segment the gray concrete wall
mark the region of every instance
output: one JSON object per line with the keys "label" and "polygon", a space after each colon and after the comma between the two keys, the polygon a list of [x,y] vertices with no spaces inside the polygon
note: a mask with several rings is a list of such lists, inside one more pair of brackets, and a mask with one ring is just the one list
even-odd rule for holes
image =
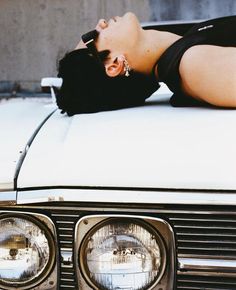
{"label": "gray concrete wall", "polygon": [[236,14],[236,0],[0,0],[0,91],[13,90],[34,91],[39,89],[39,82],[42,77],[56,75],[56,64],[58,59],[67,51],[73,48],[77,43],[81,34],[93,28],[99,18],[108,18],[114,15],[121,15],[127,11],[131,11],[135,12],[141,21],[151,21],[189,19],[203,19],[227,15],[231,15]]}

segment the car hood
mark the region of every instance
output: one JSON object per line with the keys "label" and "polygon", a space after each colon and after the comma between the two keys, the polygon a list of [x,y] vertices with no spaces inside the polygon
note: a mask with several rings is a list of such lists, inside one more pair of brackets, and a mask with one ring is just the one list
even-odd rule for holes
{"label": "car hood", "polygon": [[104,187],[129,188],[180,189],[199,189],[236,190],[236,115],[235,110],[231,110],[212,108],[172,108],[166,100],[157,100],[153,96],[145,106],[135,108],[91,114],[84,114],[68,117],[57,112],[53,114],[40,130],[28,151],[20,171],[17,184],[18,188],[57,187],[63,186],[68,187]]}
{"label": "car hood", "polygon": [[16,100],[2,102],[0,106],[0,132],[1,136],[0,153],[0,191],[10,191],[14,189],[14,179],[20,162],[23,158],[26,150],[31,138],[33,138],[35,132],[39,126],[55,108],[55,106],[36,101]]}

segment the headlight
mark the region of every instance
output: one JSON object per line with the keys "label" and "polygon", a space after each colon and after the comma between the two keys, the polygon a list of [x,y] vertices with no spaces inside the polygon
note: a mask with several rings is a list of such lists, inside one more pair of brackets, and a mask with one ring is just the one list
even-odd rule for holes
{"label": "headlight", "polygon": [[152,285],[160,280],[165,268],[166,258],[165,251],[165,247],[162,239],[152,227],[146,223],[143,223],[135,219],[122,218],[124,219],[113,218],[100,223],[96,226],[87,234],[82,242],[79,253],[79,259],[81,268],[85,278],[92,288],[108,290],[109,289],[131,289],[135,290],[142,289],[147,289]]}
{"label": "headlight", "polygon": [[23,215],[17,216],[3,215],[0,219],[0,279],[1,289],[13,289],[10,287],[14,287],[22,289],[26,289],[31,288],[31,286],[45,278],[45,273],[51,270],[55,260],[54,250],[53,252],[52,247],[53,240],[49,231],[45,225],[32,218]]}

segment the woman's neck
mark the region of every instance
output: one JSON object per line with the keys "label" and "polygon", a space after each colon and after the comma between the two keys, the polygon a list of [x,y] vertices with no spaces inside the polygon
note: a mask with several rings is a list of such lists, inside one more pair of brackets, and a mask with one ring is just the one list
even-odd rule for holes
{"label": "woman's neck", "polygon": [[133,60],[134,64],[133,68],[140,72],[147,74],[152,73],[153,68],[162,54],[163,54],[166,49],[179,39],[182,37],[178,35],[173,33],[164,31],[152,30],[143,30],[142,36],[138,47],[136,56],[134,56],[136,60]]}

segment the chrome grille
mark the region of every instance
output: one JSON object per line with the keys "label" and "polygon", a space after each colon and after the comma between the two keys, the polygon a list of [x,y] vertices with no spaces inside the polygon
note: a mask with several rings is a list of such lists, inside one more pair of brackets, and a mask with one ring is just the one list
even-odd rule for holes
{"label": "chrome grille", "polygon": [[[175,231],[176,235],[178,258],[184,257],[185,258],[229,259],[236,260],[236,212],[234,207],[226,208],[217,210],[217,207],[212,207],[207,209],[203,207],[199,209],[189,207],[188,213],[182,210],[174,210],[167,215]],[[180,290],[231,290],[236,289],[236,273],[221,273],[201,271],[197,271],[191,272],[177,272],[177,289]]]}
{"label": "chrome grille", "polygon": [[[152,212],[152,216],[165,218],[173,226],[176,236],[178,258],[185,257],[189,258],[194,257],[211,258],[236,259],[236,209],[232,207],[217,209],[217,207],[202,207],[190,206],[186,207],[173,205],[175,206],[163,206],[158,209],[153,208],[147,209],[133,209],[133,211],[144,214]],[[181,290],[231,290],[236,289],[236,273],[222,276],[216,273],[198,272],[190,273],[177,271],[176,289]],[[73,235],[68,237],[64,237],[68,232],[67,228],[74,229],[75,224],[79,217],[79,213],[83,212],[82,207],[79,212],[70,208],[63,212],[53,213],[53,216],[57,218],[57,225],[59,234],[61,239],[60,244],[61,249],[65,246],[70,247],[65,242],[67,238],[71,241]],[[70,289],[69,286],[75,289],[76,281],[71,281],[75,278],[75,270],[73,266],[73,269],[66,270],[62,267],[61,274],[60,289]],[[94,213],[95,209],[98,214],[101,209],[97,207],[90,211]],[[116,210],[127,213],[127,209],[121,208]],[[68,280],[66,278],[74,276]],[[109,211],[108,205],[106,210]],[[104,214],[104,209],[101,210]],[[71,223],[64,223],[70,221]]]}
{"label": "chrome grille", "polygon": [[[60,263],[60,273],[58,289],[62,290],[69,289],[81,289],[77,286],[74,253],[74,235],[75,225],[81,216],[92,214],[101,214],[112,212],[130,214],[147,215],[167,220],[172,226],[174,230],[176,238],[176,244],[177,258],[194,258],[199,257],[204,258],[227,259],[236,260],[236,207],[231,206],[219,207],[215,206],[167,205],[140,205],[118,204],[90,204],[88,203],[83,205],[74,203],[67,203],[61,202],[59,207],[57,202],[53,205],[46,204],[36,206],[29,206],[28,210],[32,212],[47,212],[56,225],[59,244],[59,253],[68,252],[71,254],[72,260],[71,264]],[[183,272],[177,269],[176,272],[176,290],[236,290],[236,273],[223,273],[202,271]]]}
{"label": "chrome grille", "polygon": [[64,289],[78,289],[77,284],[76,278],[76,274],[74,262],[74,231],[75,225],[79,218],[79,215],[75,213],[72,213],[69,211],[54,210],[51,216],[55,223],[57,229],[59,249],[59,254],[62,258],[65,254],[66,257],[71,257],[71,259],[67,262],[60,260],[60,274],[59,289],[63,290]]}
{"label": "chrome grille", "polygon": [[221,213],[214,215],[207,214],[203,215],[199,211],[199,214],[184,214],[180,216],[170,217],[170,219],[174,227],[177,236],[178,256],[186,257],[200,257],[213,258],[217,257],[224,258],[236,258],[236,219],[235,215],[231,216],[226,216]]}

